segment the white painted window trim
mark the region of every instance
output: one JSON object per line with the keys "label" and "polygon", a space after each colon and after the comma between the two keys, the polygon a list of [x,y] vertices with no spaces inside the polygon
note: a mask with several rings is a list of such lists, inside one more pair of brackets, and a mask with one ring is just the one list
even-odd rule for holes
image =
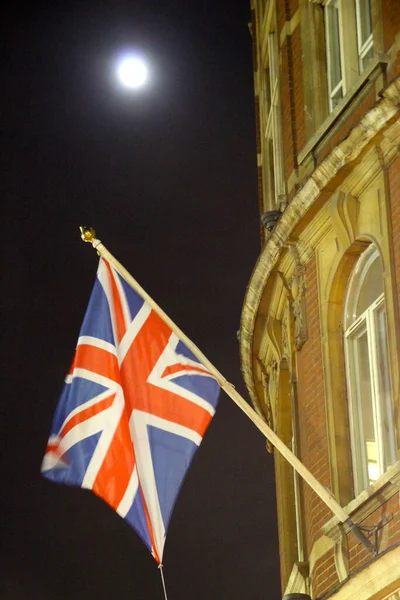
{"label": "white painted window trim", "polygon": [[[382,476],[388,465],[396,456],[393,422],[388,424],[389,430],[387,434],[390,447],[389,456],[384,456],[383,423],[383,405],[385,399],[380,400],[381,379],[376,335],[378,313],[384,309],[384,292],[344,331],[344,342],[346,375],[349,403],[349,413],[355,494],[358,494],[371,485],[368,474],[368,462],[366,454],[366,443],[363,438],[360,390],[358,383],[361,379],[357,340],[360,336],[366,333],[367,337],[373,421],[377,450],[378,478]],[[362,284],[371,265],[378,256],[378,250],[373,245],[360,257],[349,283],[345,304],[345,315],[348,311],[349,303],[357,302]],[[355,283],[354,277],[358,277]]]}
{"label": "white painted window trim", "polygon": [[266,123],[264,133],[264,167],[267,171],[266,176],[268,179],[271,177],[268,158],[269,144],[272,146],[272,158],[274,173],[274,189],[270,188],[269,183],[267,183],[269,194],[273,196],[271,209],[278,209],[286,200],[286,186],[284,174],[283,157],[283,146],[281,124],[279,65],[278,38],[276,32],[270,32],[268,36],[268,66],[269,70],[270,104],[266,117]]}
{"label": "white painted window trim", "polygon": [[334,87],[332,87],[331,58],[330,60],[331,52],[331,44],[330,33],[331,33],[329,12],[325,9],[325,38],[327,74],[328,96],[330,113],[335,108],[334,101],[337,93],[341,90],[341,99],[345,94],[343,71],[343,62],[342,58],[343,54],[342,41],[341,12],[341,7],[340,0],[330,0],[325,3],[325,8],[328,9],[336,4],[338,12],[338,27],[339,49],[339,53],[338,60],[341,73],[341,77]]}
{"label": "white painted window trim", "polygon": [[359,71],[361,74],[363,70],[363,59],[373,46],[373,31],[369,36],[363,44],[361,38],[362,37],[361,24],[361,15],[360,0],[356,0],[356,14],[357,36],[357,41],[359,64]]}
{"label": "white painted window trim", "polygon": [[[325,15],[325,24],[327,80],[329,107],[331,113],[336,107],[334,101],[335,94],[341,89],[343,98],[359,76],[365,69],[363,65],[363,60],[366,55],[373,47],[373,31],[364,44],[361,44],[361,11],[360,0],[326,0],[320,4],[323,4]],[[330,6],[336,4],[338,11],[339,40],[340,52],[341,80],[332,90],[329,58],[330,54],[328,10]],[[351,35],[352,31],[357,31],[356,36]]]}

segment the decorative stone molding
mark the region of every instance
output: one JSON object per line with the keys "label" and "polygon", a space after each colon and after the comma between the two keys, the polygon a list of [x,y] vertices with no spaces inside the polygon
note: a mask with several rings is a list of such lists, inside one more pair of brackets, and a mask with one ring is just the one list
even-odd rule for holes
{"label": "decorative stone molding", "polygon": [[[267,406],[267,423],[272,430],[275,430],[275,426],[274,422],[273,413],[270,401]],[[267,450],[270,454],[274,454],[274,446],[271,441],[268,438],[266,441],[266,446]]]}
{"label": "decorative stone molding", "polygon": [[[281,323],[276,319],[270,316],[267,321],[266,328],[266,334],[268,345],[274,358],[275,362],[279,364],[281,360],[282,356],[281,337]],[[267,362],[273,359],[267,359]]]}
{"label": "decorative stone molding", "polygon": [[[278,397],[278,364],[273,356],[267,366],[258,357],[257,361],[264,378],[263,382],[266,394],[266,420],[269,427],[274,431],[276,431],[276,409]],[[274,454],[274,446],[267,438],[266,446],[269,453]],[[272,407],[273,405],[275,409],[275,415]]]}
{"label": "decorative stone molding", "polygon": [[309,562],[296,562],[293,566],[286,588],[283,595],[300,593],[301,594],[310,594]]}
{"label": "decorative stone molding", "polygon": [[277,409],[278,401],[279,385],[278,387],[279,380],[278,367],[277,363],[273,357],[270,362],[266,368],[266,382],[267,394],[269,399],[269,403],[273,411],[272,416],[272,420],[275,425],[277,422]]}
{"label": "decorative stone molding", "polygon": [[290,308],[288,303],[288,305],[282,320],[282,345],[283,355],[287,360],[290,365],[291,347],[291,335],[290,312]]}
{"label": "decorative stone molding", "polygon": [[324,556],[334,548],[334,544],[333,540],[326,536],[320,536],[314,543],[309,554],[309,570],[311,578],[312,578],[315,568],[319,559],[320,559]]}
{"label": "decorative stone molding", "polygon": [[301,263],[299,253],[296,245],[289,245],[290,251],[294,259],[296,265],[294,273],[289,283],[293,300],[292,303],[292,308],[295,326],[294,337],[294,345],[297,351],[300,351],[307,339],[306,307],[305,302],[306,285],[305,266]]}
{"label": "decorative stone molding", "polygon": [[335,565],[339,581],[341,582],[345,581],[348,577],[350,572],[349,569],[349,557],[347,537],[344,528],[341,524],[339,527],[340,534],[340,538],[336,542],[334,548],[334,557]]}
{"label": "decorative stone molding", "polygon": [[331,216],[332,224],[339,241],[343,248],[347,248],[355,241],[356,235],[356,228],[360,205],[357,199],[350,194],[345,194],[339,190],[332,199],[331,204]]}
{"label": "decorative stone molding", "polygon": [[393,549],[373,561],[358,574],[357,577],[350,578],[347,582],[343,583],[339,589],[329,596],[330,600],[369,600],[373,599],[391,600],[392,595],[397,600],[396,596],[400,590],[400,546]]}
{"label": "decorative stone molding", "polygon": [[343,121],[343,114],[358,94],[361,94],[367,83],[377,78],[384,70],[388,61],[387,57],[382,56],[371,60],[369,65],[358,78],[354,86],[352,86],[341,101],[331,113],[324,120],[322,124],[314,134],[308,141],[298,155],[298,160],[299,166],[303,164],[313,151],[314,152],[329,139],[330,132]]}
{"label": "decorative stone molding", "polygon": [[241,321],[240,349],[242,365],[242,373],[253,404],[257,405],[257,397],[253,375],[252,363],[253,357],[253,334],[259,306],[266,284],[281,255],[283,249],[290,239],[290,234],[335,176],[346,166],[353,162],[369,144],[373,138],[394,122],[394,117],[400,112],[400,77],[392,82],[382,93],[382,100],[378,102],[374,106],[351,131],[349,135],[335,147],[315,170],[289,204],[266,243],[256,264],[245,298]]}

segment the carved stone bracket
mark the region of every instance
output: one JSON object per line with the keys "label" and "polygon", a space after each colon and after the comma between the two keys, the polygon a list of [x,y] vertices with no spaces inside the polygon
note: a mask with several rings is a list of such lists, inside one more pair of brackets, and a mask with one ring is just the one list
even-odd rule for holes
{"label": "carved stone bracket", "polygon": [[293,566],[285,591],[285,596],[293,593],[293,596],[305,594],[310,594],[310,585],[309,562],[296,562]]}
{"label": "carved stone bracket", "polygon": [[356,238],[356,229],[359,212],[359,203],[357,199],[351,195],[338,191],[333,198],[331,204],[331,209],[330,213],[333,227],[337,235],[339,241],[343,248],[346,248],[352,244]]}
{"label": "carved stone bracket", "polygon": [[[276,432],[277,415],[278,401],[279,381],[278,365],[275,359],[276,358],[272,358],[268,364],[266,368],[266,382],[267,394],[269,398],[269,408],[271,416],[271,428]],[[273,445],[267,440],[267,448],[270,453],[273,453],[274,449]]]}
{"label": "carved stone bracket", "polygon": [[287,359],[289,364],[291,363],[290,359],[292,342],[291,329],[290,306],[289,301],[282,320],[282,344],[283,356]]}
{"label": "carved stone bracket", "polygon": [[301,350],[308,337],[307,333],[306,312],[305,298],[306,288],[305,266],[301,262],[298,250],[295,244],[290,244],[289,248],[295,262],[295,268],[294,273],[289,282],[292,295],[292,308],[295,327],[294,336],[294,345],[297,351]]}
{"label": "carved stone bracket", "polygon": [[[278,395],[278,366],[275,358],[271,358],[270,362],[266,366],[259,358],[257,361],[264,376],[264,385],[266,393],[266,411],[267,409],[266,420],[268,425],[274,432],[276,429],[276,421],[277,423],[276,415]],[[266,445],[268,452],[273,454],[274,450],[274,447],[268,439]]]}
{"label": "carved stone bracket", "polygon": [[348,544],[347,537],[344,528],[342,524],[338,525],[339,537],[335,543],[334,550],[334,558],[337,575],[340,582],[344,581],[348,578],[349,574],[349,557]]}

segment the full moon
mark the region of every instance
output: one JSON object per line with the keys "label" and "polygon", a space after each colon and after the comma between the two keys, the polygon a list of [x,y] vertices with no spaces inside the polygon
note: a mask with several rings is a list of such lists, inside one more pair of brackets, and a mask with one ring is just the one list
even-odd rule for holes
{"label": "full moon", "polygon": [[125,87],[132,88],[138,88],[144,85],[147,79],[148,74],[146,65],[141,59],[134,57],[126,57],[120,61],[117,72],[119,80]]}

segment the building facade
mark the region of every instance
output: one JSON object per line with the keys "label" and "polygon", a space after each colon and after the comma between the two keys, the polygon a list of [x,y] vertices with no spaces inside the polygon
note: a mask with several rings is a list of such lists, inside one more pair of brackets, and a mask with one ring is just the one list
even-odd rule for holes
{"label": "building facade", "polygon": [[245,296],[240,329],[240,346],[243,374],[253,405],[274,430],[345,509],[374,545],[374,553],[366,549],[273,448],[275,463],[282,594],[307,593],[312,599],[357,600],[400,600],[400,151],[400,0],[251,0],[251,31],[253,39],[261,250]]}

